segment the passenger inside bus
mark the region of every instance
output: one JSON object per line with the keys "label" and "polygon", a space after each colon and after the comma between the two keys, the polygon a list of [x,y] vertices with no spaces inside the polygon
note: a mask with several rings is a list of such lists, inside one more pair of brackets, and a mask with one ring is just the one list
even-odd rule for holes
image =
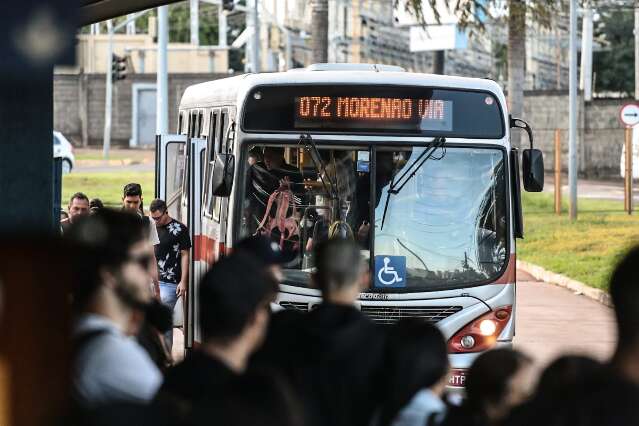
{"label": "passenger inside bus", "polygon": [[[370,209],[367,198],[362,199],[358,193],[359,189],[368,193],[369,171],[357,171],[357,151],[352,149],[320,149],[314,160],[302,150],[292,148],[264,147],[264,163],[257,162],[248,168],[244,204],[243,236],[258,234],[267,235],[284,250],[295,250],[299,256],[289,267],[307,270],[313,267],[312,251],[314,246],[321,241],[337,235],[360,241],[363,249],[368,249],[369,215]],[[360,179],[367,188],[357,188]],[[285,161],[285,157],[296,164],[296,168]],[[249,148],[249,154],[256,151],[256,146]]]}

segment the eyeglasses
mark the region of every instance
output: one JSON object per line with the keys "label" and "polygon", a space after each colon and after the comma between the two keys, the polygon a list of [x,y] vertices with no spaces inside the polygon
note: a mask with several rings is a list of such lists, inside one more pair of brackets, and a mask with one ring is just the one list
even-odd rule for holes
{"label": "eyeglasses", "polygon": [[151,218],[155,221],[157,222],[162,219],[162,217],[168,212],[164,211],[159,216],[155,216],[151,215]]}
{"label": "eyeglasses", "polygon": [[143,255],[131,256],[128,257],[128,261],[132,262],[137,264],[144,269],[147,269],[152,261],[153,260],[151,255],[149,254],[141,254]]}

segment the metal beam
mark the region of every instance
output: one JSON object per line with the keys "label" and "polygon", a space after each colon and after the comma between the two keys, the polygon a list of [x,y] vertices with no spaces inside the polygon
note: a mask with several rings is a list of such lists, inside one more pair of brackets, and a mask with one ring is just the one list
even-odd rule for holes
{"label": "metal beam", "polygon": [[130,13],[144,10],[181,1],[179,0],[81,0],[80,3],[78,26],[82,26],[125,15]]}

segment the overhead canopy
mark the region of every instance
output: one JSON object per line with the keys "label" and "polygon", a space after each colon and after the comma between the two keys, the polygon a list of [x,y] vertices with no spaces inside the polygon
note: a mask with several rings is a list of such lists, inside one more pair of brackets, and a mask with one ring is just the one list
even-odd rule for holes
{"label": "overhead canopy", "polygon": [[80,0],[80,12],[78,18],[78,25],[82,26],[102,21],[135,12],[179,1],[180,0]]}

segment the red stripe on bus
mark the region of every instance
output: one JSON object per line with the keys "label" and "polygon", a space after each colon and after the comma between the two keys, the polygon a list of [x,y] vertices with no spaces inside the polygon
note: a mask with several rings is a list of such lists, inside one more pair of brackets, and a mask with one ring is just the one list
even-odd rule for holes
{"label": "red stripe on bus", "polygon": [[219,257],[219,256],[224,254],[225,247],[224,243],[216,243],[216,240],[205,235],[196,235],[194,238],[194,261],[202,261],[211,264],[215,262]]}

